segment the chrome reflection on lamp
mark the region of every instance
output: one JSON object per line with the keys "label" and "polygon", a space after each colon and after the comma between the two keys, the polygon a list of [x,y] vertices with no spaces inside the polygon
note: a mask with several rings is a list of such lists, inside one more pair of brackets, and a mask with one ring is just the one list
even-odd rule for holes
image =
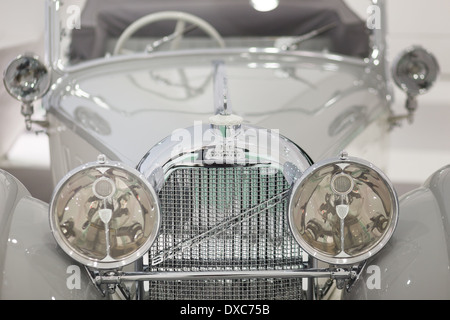
{"label": "chrome reflection on lamp", "polygon": [[84,165],[72,171],[59,183],[53,196],[50,208],[50,223],[53,234],[57,242],[66,253],[77,261],[88,266],[103,269],[112,269],[126,265],[136,260],[149,250],[154,241],[159,230],[160,220],[160,208],[157,195],[145,178],[135,169],[127,167],[120,163],[106,161],[104,156],[99,156],[98,161]]}
{"label": "chrome reflection on lamp", "polygon": [[[18,57],[11,62],[5,71],[3,80],[6,89],[9,94],[16,99],[22,102],[22,115],[25,117],[26,127],[30,131],[32,122],[31,117],[34,113],[33,102],[45,95],[49,88],[51,78],[47,68],[44,64],[40,62],[37,56],[27,54]],[[40,125],[45,126],[46,122],[38,122]]]}
{"label": "chrome reflection on lamp", "polygon": [[440,72],[440,67],[434,55],[425,49],[419,46],[412,46],[398,55],[394,61],[392,67],[392,77],[397,86],[407,94],[406,108],[408,112],[408,116],[397,117],[393,120],[401,119],[407,117],[410,122],[412,121],[412,116],[417,107],[417,96],[426,93],[434,84]]}
{"label": "chrome reflection on lamp", "polygon": [[294,185],[289,204],[289,223],[294,236],[301,247],[312,256],[327,263],[341,265],[358,263],[374,255],[385,245],[392,235],[396,226],[398,218],[398,200],[394,189],[386,176],[372,164],[361,159],[348,157],[344,152],[341,157],[322,161],[310,167]]}

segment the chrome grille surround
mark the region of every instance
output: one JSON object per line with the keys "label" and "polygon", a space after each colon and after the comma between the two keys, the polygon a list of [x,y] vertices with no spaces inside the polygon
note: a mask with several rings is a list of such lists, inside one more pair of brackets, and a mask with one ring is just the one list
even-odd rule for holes
{"label": "chrome grille surround", "polygon": [[[151,272],[246,271],[295,270],[304,268],[303,252],[291,234],[287,220],[288,198],[291,187],[297,176],[311,164],[307,156],[296,146],[285,138],[276,135],[277,159],[266,155],[249,153],[252,149],[241,134],[232,139],[246,142],[239,147],[245,152],[247,161],[232,163],[206,164],[201,162],[211,146],[203,142],[173,156],[174,141],[167,139],[150,151],[138,167],[159,192],[162,218],[160,233],[144,261],[144,271]],[[302,278],[292,278],[267,278],[151,281],[144,283],[144,297],[151,299],[303,299]],[[251,156],[259,160],[251,163],[247,162]]]}

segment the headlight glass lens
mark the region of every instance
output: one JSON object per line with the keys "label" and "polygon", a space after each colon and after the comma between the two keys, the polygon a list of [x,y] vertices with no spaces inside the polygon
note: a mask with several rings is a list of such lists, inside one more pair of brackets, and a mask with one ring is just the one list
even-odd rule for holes
{"label": "headlight glass lens", "polygon": [[130,263],[137,259],[148,250],[156,237],[159,228],[160,218],[159,203],[153,189],[135,169],[125,167],[118,163],[93,163],[74,170],[59,184],[53,198],[50,210],[50,220],[52,231],[59,245],[71,256],[76,260],[86,265],[99,268],[116,268]]}
{"label": "headlight glass lens", "polygon": [[291,229],[298,243],[311,255],[320,260],[333,264],[353,264],[364,260],[378,252],[390,238],[395,228],[398,218],[398,203],[395,191],[385,175],[378,169],[371,164],[360,159],[352,158],[337,158],[314,165],[304,173],[294,186],[290,202],[289,215]]}

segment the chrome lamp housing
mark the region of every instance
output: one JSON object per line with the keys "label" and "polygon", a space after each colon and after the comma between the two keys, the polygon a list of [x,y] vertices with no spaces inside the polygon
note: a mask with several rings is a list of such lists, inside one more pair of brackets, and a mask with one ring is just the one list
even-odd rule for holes
{"label": "chrome lamp housing", "polygon": [[31,119],[34,112],[33,103],[44,96],[48,92],[51,81],[51,75],[45,64],[41,62],[38,56],[29,53],[19,56],[9,63],[4,73],[3,78],[4,85],[8,93],[14,98],[22,102],[21,112],[25,119],[26,126],[27,130],[31,130],[32,123],[36,123],[44,127],[48,124],[44,121],[35,121]]}
{"label": "chrome lamp housing", "polygon": [[413,46],[405,50],[396,57],[392,66],[392,72],[393,78],[397,86],[411,96],[415,96],[426,93],[435,83],[440,72],[440,68],[436,58],[431,52],[420,46]]}
{"label": "chrome lamp housing", "polygon": [[415,112],[418,107],[417,97],[426,93],[433,87],[440,73],[440,67],[436,58],[431,52],[420,46],[416,45],[408,48],[401,52],[394,60],[391,69],[392,78],[399,89],[405,92],[407,97],[405,107],[408,112],[407,116],[398,116],[393,118],[394,122],[398,120],[406,118],[411,124]]}
{"label": "chrome lamp housing", "polygon": [[89,163],[71,171],[59,183],[52,198],[50,209],[50,225],[55,239],[61,248],[75,260],[89,267],[100,269],[113,269],[125,266],[140,258],[144,253],[148,251],[158,233],[160,221],[160,211],[158,198],[153,189],[142,176],[139,172],[118,162],[108,161],[101,154],[97,162]]}
{"label": "chrome lamp housing", "polygon": [[289,221],[294,236],[298,242],[311,256],[328,263],[338,265],[349,265],[359,263],[373,256],[383,248],[392,236],[398,221],[398,202],[396,193],[391,183],[381,170],[361,159],[349,157],[344,153],[338,158],[325,160],[310,167],[295,184],[290,200],[289,211]]}

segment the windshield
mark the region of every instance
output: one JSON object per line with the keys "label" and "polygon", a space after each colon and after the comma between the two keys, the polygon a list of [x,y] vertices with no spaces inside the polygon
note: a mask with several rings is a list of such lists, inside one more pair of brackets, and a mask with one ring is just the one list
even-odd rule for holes
{"label": "windshield", "polygon": [[71,66],[94,59],[137,52],[151,52],[163,50],[175,50],[196,48],[233,47],[247,48],[252,47],[277,48],[283,50],[302,50],[327,52],[356,57],[367,57],[369,50],[369,35],[365,22],[349,8],[343,0],[149,0],[68,0],[62,1],[49,0],[50,10],[50,48],[52,64],[56,59],[59,67]]}

